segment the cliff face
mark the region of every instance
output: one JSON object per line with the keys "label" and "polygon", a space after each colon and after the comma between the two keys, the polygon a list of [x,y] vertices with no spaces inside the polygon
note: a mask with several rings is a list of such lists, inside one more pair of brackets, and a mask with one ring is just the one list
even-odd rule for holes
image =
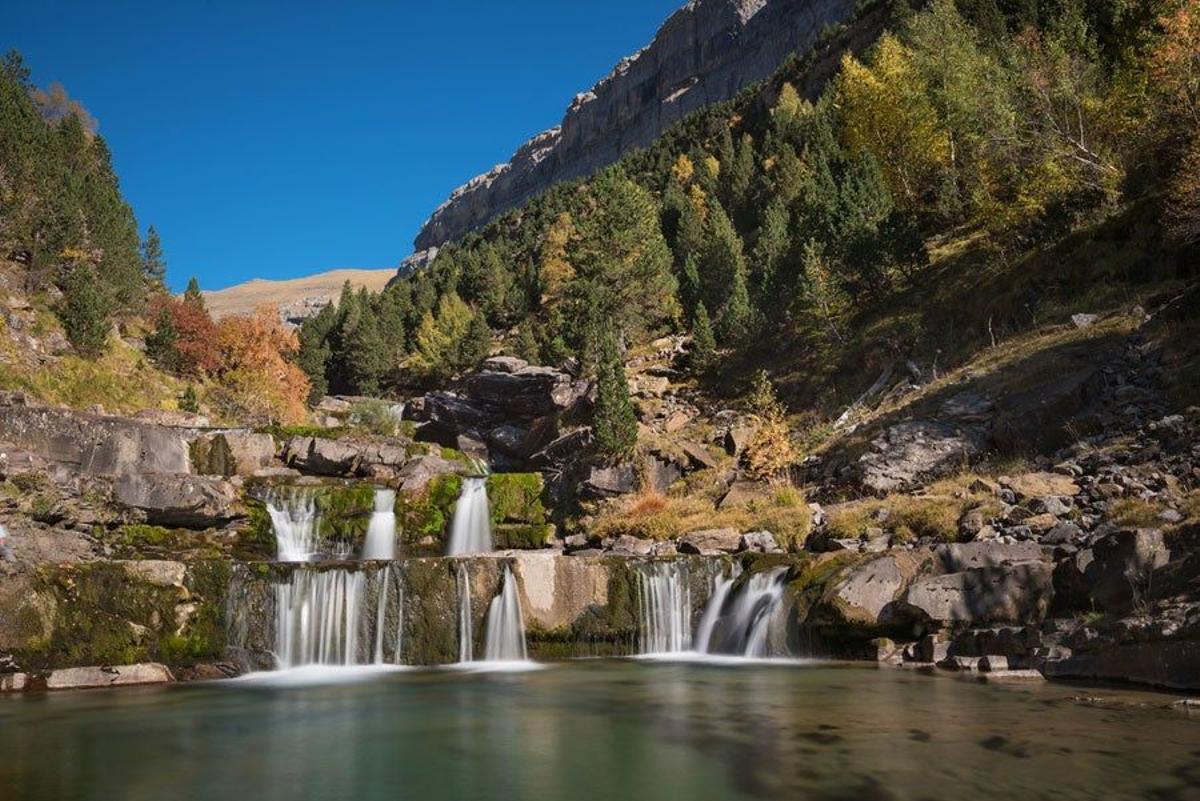
{"label": "cliff face", "polygon": [[558,182],[584,176],[614,161],[631,149],[648,145],[666,128],[702,106],[731,98],[743,87],[769,77],[791,52],[810,48],[825,26],[847,19],[853,11],[854,0],[693,0],[669,17],[648,47],[621,61],[610,74],[573,100],[561,124],[532,138],[507,162],[459,187],[430,217],[415,240],[416,251],[424,251],[455,239]]}

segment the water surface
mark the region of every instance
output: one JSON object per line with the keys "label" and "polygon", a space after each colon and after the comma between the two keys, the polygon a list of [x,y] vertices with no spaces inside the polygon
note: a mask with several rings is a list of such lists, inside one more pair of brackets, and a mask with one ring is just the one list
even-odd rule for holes
{"label": "water surface", "polygon": [[1065,685],[997,686],[861,666],[593,661],[558,665],[537,671],[316,670],[234,682],[0,698],[0,799],[112,799],[116,801],[303,801],[307,799],[471,799],[539,801],[606,799],[1006,799],[1200,799],[1200,721],[1159,707],[1169,699],[1148,693],[1131,695],[1147,706],[1112,708],[1077,701],[1096,692]]}

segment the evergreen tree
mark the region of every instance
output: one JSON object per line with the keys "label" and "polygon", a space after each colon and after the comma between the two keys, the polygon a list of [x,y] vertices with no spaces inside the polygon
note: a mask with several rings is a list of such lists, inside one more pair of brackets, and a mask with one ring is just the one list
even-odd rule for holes
{"label": "evergreen tree", "polygon": [[202,310],[206,308],[205,301],[197,278],[193,276],[189,280],[183,296],[184,302],[190,304],[196,308]]}
{"label": "evergreen tree", "polygon": [[716,355],[716,341],[707,310],[702,302],[696,308],[692,330],[692,350],[690,356],[690,363],[694,371],[700,373],[704,372],[714,363]]}
{"label": "evergreen tree", "polygon": [[177,400],[180,411],[195,414],[200,411],[199,401],[194,385],[188,384]]}
{"label": "evergreen tree", "polygon": [[487,323],[485,316],[481,311],[477,311],[472,316],[465,335],[461,341],[458,362],[462,369],[471,369],[478,365],[489,354],[491,343],[491,331]]}
{"label": "evergreen tree", "polygon": [[155,330],[145,338],[146,355],[157,365],[168,372],[176,373],[180,371],[182,365],[181,356],[178,346],[179,335],[169,306],[164,304],[160,310],[156,323]]}
{"label": "evergreen tree", "polygon": [[702,299],[710,308],[720,308],[724,305],[738,275],[745,281],[746,268],[743,243],[721,204],[712,198],[708,207],[705,245],[699,267],[702,284]]}
{"label": "evergreen tree", "polygon": [[329,392],[328,371],[330,359],[332,354],[330,340],[337,322],[337,309],[330,303],[324,306],[318,314],[304,321],[301,326],[298,334],[299,348],[297,363],[307,376],[311,386],[308,403],[316,403]]}
{"label": "evergreen tree", "polygon": [[759,307],[768,312],[778,308],[778,292],[786,283],[786,277],[781,274],[783,263],[790,246],[789,215],[786,205],[776,198],[766,208],[760,225],[750,261],[754,271],[752,279]]}
{"label": "evergreen tree", "polygon": [[148,229],[146,238],[142,246],[142,265],[143,271],[148,280],[160,284],[164,282],[166,274],[166,266],[161,241],[155,228],[152,224]]}
{"label": "evergreen tree", "polygon": [[602,454],[617,459],[629,458],[637,444],[637,419],[630,397],[623,363],[619,353],[616,338],[610,329],[600,337],[599,357],[597,365],[597,398],[594,412],[593,427],[594,438],[597,448]]}
{"label": "evergreen tree", "polygon": [[729,346],[740,345],[748,342],[756,329],[754,310],[750,301],[744,268],[739,268],[734,275],[728,298],[722,310],[718,325],[718,331],[722,344]]}
{"label": "evergreen tree", "polygon": [[351,390],[357,395],[379,395],[382,380],[388,368],[386,345],[380,335],[377,319],[368,299],[360,296],[357,323],[347,332],[344,350],[341,356],[344,360]]}
{"label": "evergreen tree", "polygon": [[63,325],[68,340],[78,353],[89,358],[96,358],[105,351],[111,327],[112,303],[100,283],[93,267],[85,263],[78,263],[66,278],[62,299],[57,308],[57,313]]}

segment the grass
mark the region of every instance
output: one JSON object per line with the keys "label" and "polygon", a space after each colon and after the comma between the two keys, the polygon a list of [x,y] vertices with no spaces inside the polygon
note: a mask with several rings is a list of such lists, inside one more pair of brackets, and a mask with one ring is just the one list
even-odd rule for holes
{"label": "grass", "polygon": [[1161,526],[1163,522],[1159,517],[1160,513],[1165,510],[1165,506],[1159,503],[1133,497],[1116,499],[1109,508],[1107,516],[1109,521],[1118,526],[1130,528],[1145,528]]}
{"label": "grass", "polygon": [[721,493],[721,487],[710,470],[690,475],[688,483],[667,496],[647,490],[630,497],[609,502],[602,507],[589,531],[594,537],[601,538],[630,535],[643,539],[664,540],[676,538],[693,531],[716,528],[731,528],[741,532],[764,530],[772,532],[782,547],[800,547],[811,530],[812,516],[802,491],[792,486],[779,486],[767,497],[741,506],[717,509],[716,502]]}
{"label": "grass", "polygon": [[965,473],[930,484],[921,494],[896,494],[844,503],[827,508],[827,533],[834,539],[858,539],[865,535],[869,528],[880,528],[902,542],[928,537],[946,543],[960,540],[959,523],[967,512],[979,509],[987,519],[1000,513],[1000,502],[988,493],[971,490],[971,485],[979,476],[971,471]]}

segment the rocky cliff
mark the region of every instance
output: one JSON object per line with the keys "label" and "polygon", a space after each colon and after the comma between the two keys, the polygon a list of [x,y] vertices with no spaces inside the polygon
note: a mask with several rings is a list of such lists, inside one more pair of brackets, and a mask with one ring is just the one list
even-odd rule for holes
{"label": "rocky cliff", "polygon": [[745,86],[767,78],[791,53],[811,47],[824,27],[849,18],[855,4],[849,0],[694,0],[670,16],[647,47],[620,62],[611,73],[573,100],[560,124],[528,140],[510,160],[456,189],[426,222],[415,241],[416,251],[425,251],[455,239],[557,182],[584,176],[615,161],[629,150],[648,145],[666,128],[704,105],[729,99]]}

